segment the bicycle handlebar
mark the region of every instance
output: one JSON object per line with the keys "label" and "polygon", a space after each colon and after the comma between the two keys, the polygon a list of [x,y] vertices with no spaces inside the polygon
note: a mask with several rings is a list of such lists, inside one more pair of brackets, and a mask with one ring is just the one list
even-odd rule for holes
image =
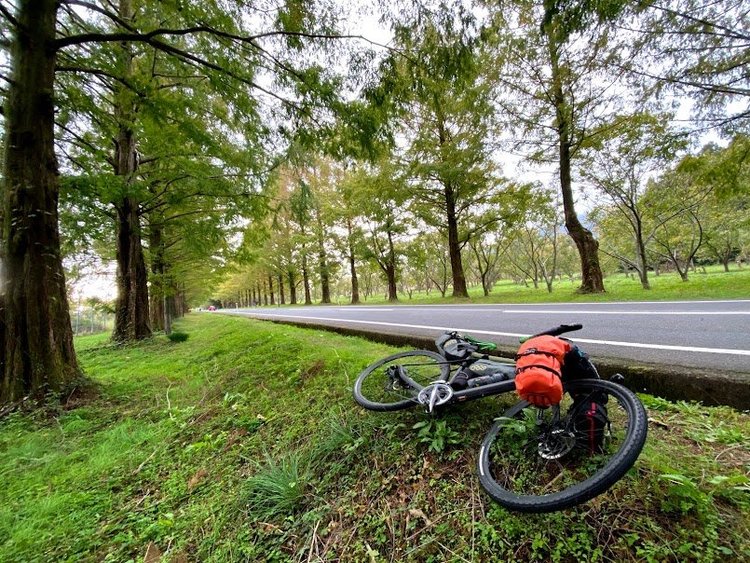
{"label": "bicycle handlebar", "polygon": [[558,336],[565,333],[580,330],[583,328],[583,324],[577,324],[567,325],[563,324],[553,328],[537,333],[526,338],[525,340],[539,336],[545,335],[554,336]]}

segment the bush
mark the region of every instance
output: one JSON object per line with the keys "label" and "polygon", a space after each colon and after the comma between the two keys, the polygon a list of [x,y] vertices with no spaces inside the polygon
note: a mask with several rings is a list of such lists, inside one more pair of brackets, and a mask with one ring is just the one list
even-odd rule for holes
{"label": "bush", "polygon": [[170,341],[175,342],[183,342],[187,340],[189,336],[187,333],[181,332],[173,332],[167,335]]}

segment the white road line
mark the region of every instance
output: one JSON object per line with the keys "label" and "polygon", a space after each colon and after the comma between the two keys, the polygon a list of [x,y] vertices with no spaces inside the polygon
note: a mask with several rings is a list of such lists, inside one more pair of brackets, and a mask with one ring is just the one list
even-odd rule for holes
{"label": "white road line", "polygon": [[[647,305],[693,304],[736,303],[750,303],[750,299],[727,299],[725,300],[700,300],[668,301],[621,301],[599,302],[570,302],[548,303],[525,303],[524,306],[533,306],[570,305],[597,306]],[[400,309],[413,308],[451,308],[449,309],[462,308],[503,307],[511,307],[519,305],[518,303],[510,303],[468,304],[458,303],[456,304],[410,304],[396,305],[395,307]],[[376,308],[380,306],[376,305],[361,305],[355,307],[364,308]],[[354,308],[350,306],[341,306],[341,308]]]}
{"label": "white road line", "polygon": [[[255,318],[263,319],[268,318],[280,318],[300,320],[341,322],[368,325],[373,325],[389,327],[423,329],[441,331],[452,330],[474,334],[484,334],[494,336],[525,337],[527,334],[490,331],[468,328],[405,324],[321,317],[303,317],[292,315],[284,315],[260,313],[236,312],[237,313],[252,316],[259,315]],[[571,338],[577,342],[606,345],[611,346],[663,350],[717,354],[750,356],[750,350],[714,348],[695,347],[614,341],[577,338]]]}
{"label": "white road line", "polygon": [[619,311],[615,310],[607,311],[571,310],[561,310],[557,309],[551,310],[508,309],[501,311],[505,313],[530,314],[564,314],[568,315],[573,314],[610,315],[701,315],[710,315],[714,316],[719,315],[750,315],[750,311]]}

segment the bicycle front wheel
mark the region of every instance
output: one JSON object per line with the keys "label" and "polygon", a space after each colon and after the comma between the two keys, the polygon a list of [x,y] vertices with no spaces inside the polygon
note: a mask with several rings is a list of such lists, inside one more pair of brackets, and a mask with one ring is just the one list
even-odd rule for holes
{"label": "bicycle front wheel", "polygon": [[[370,365],[361,372],[355,382],[353,392],[355,400],[365,408],[377,411],[392,411],[404,409],[415,405],[419,391],[424,387],[437,380],[447,380],[450,368],[445,358],[434,352],[426,350],[414,350],[395,354],[382,359]],[[406,376],[420,387],[415,387],[406,383],[399,374],[402,368]]]}
{"label": "bicycle front wheel", "polygon": [[567,508],[583,503],[605,491],[621,478],[635,462],[645,442],[647,431],[647,417],[645,409],[635,394],[623,386],[603,380],[589,379],[571,382],[565,386],[565,394],[559,408],[538,409],[523,401],[508,410],[503,417],[498,418],[482,443],[479,458],[479,476],[481,484],[494,500],[509,509],[532,513],[550,512]]}

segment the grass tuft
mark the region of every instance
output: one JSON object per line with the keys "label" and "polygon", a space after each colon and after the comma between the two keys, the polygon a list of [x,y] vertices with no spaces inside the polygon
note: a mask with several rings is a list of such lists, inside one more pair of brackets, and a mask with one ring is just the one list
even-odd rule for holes
{"label": "grass tuft", "polygon": [[310,486],[310,475],[297,453],[291,453],[275,460],[267,454],[264,464],[258,468],[257,473],[248,480],[245,493],[249,511],[252,517],[264,520],[271,520],[282,519],[299,511],[304,505],[307,491]]}

